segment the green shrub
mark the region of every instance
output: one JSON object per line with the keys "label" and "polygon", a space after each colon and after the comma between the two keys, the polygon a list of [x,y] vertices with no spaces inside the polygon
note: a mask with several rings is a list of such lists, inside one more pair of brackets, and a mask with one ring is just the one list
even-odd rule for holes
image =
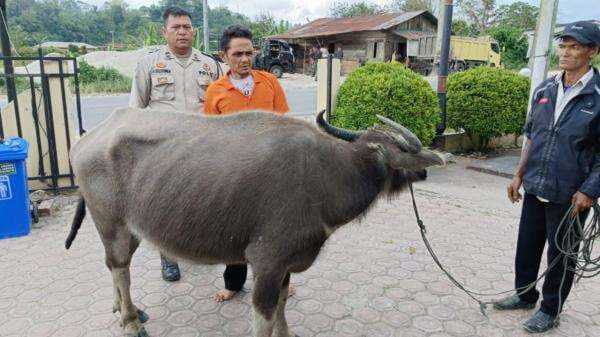
{"label": "green shrub", "polygon": [[71,57],[78,57],[79,55],[79,49],[76,45],[70,44],[68,46],[68,55]]}
{"label": "green shrub", "polygon": [[[15,56],[28,57],[37,59],[39,55],[38,52],[38,48],[24,46],[17,49],[18,50],[12,54]],[[64,56],[65,52],[59,49],[55,48],[42,48],[42,55],[46,55],[52,53],[56,53],[60,54]],[[25,66],[36,61],[34,60],[15,60],[13,63],[15,67]]]}
{"label": "green shrub", "polygon": [[471,138],[477,150],[485,149],[491,138],[509,134],[520,134],[525,121],[530,83],[528,78],[507,70],[497,68],[479,67],[469,70],[453,74],[449,77],[447,87],[447,118],[448,126],[455,129],[464,128]]}
{"label": "green shrub", "polygon": [[520,28],[507,25],[499,25],[489,29],[488,33],[498,42],[501,52],[501,61],[505,68],[518,70],[526,66],[527,66],[527,59],[528,43],[527,39]]}
{"label": "green shrub", "polygon": [[85,93],[115,93],[130,92],[132,81],[129,77],[123,75],[113,68],[102,67],[98,68],[93,67],[83,60],[78,62],[79,74],[80,90]]}
{"label": "green shrub", "polygon": [[[22,77],[15,77],[14,80],[15,86],[17,93],[17,95],[23,91],[28,90],[30,90],[31,86],[29,79]],[[0,94],[5,95],[7,95],[7,81],[5,77],[0,77]],[[36,88],[40,86],[39,85],[35,83],[34,84],[35,89]]]}
{"label": "green shrub", "polygon": [[338,92],[336,108],[332,117],[332,123],[340,127],[357,130],[364,130],[378,122],[375,114],[380,114],[404,125],[417,135],[424,144],[430,144],[435,135],[436,127],[439,122],[439,107],[437,98],[429,83],[419,75],[406,68],[401,63],[369,63],[365,66],[357,69],[350,73]]}
{"label": "green shrub", "polygon": [[[18,48],[17,52],[19,56],[26,57],[33,57],[37,58],[39,56],[38,52],[38,48],[24,46],[19,48]],[[46,55],[52,53],[58,53],[62,55],[65,55],[65,51],[55,48],[51,47],[53,48],[42,48],[42,55]]]}

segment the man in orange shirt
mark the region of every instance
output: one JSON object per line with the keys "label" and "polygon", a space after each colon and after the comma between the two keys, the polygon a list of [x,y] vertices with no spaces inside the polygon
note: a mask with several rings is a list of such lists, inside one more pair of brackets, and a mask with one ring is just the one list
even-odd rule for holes
{"label": "man in orange shirt", "polygon": [[[248,29],[238,25],[232,25],[225,30],[220,41],[220,57],[229,65],[229,72],[218,80],[212,83],[208,88],[205,95],[204,110],[205,114],[229,114],[238,112],[262,110],[283,114],[289,110],[285,94],[276,77],[267,72],[252,70],[253,51],[252,34]],[[247,275],[247,265],[227,265],[224,273],[225,289],[220,290],[215,296],[216,302],[222,302],[230,299],[243,288]],[[290,285],[289,297],[293,294],[294,290]]]}
{"label": "man in orange shirt", "polygon": [[228,74],[210,85],[205,95],[204,110],[205,114],[226,114],[251,110],[271,111],[282,114],[289,110],[285,94],[276,77],[269,73],[252,69],[253,53],[252,35],[249,30],[238,25],[234,25],[227,28],[224,32],[220,42],[220,56],[229,66],[230,70]]}

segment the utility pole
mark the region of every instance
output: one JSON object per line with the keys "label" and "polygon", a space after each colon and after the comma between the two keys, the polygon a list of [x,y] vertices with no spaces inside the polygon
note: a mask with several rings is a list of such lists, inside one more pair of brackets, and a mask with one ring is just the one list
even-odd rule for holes
{"label": "utility pole", "polygon": [[439,0],[438,9],[438,13],[437,17],[438,21],[437,29],[436,42],[435,48],[434,63],[433,62],[434,67],[433,71],[437,74],[439,73],[439,68],[436,69],[435,65],[439,63],[440,58],[442,41],[443,29],[444,16],[445,6],[445,0]]}
{"label": "utility pole", "polygon": [[207,0],[203,0],[203,25],[204,45],[204,52],[207,53],[209,52],[209,34],[208,13],[208,5]]}
{"label": "utility pole", "polygon": [[[0,22],[0,38],[1,42],[2,54],[5,57],[11,57],[11,49],[9,37],[8,32],[8,28],[6,10],[6,0],[0,0],[0,20],[3,22]],[[6,77],[7,90],[8,102],[14,101],[16,97],[16,90],[13,76],[14,72],[13,64],[11,59],[4,59],[4,72],[7,76]]]}
{"label": "utility pole", "polygon": [[532,68],[530,94],[530,102],[529,106],[531,106],[531,101],[535,88],[545,80],[547,76],[548,64],[549,57],[552,45],[553,31],[559,0],[541,0],[540,6],[539,17],[534,38],[534,48],[531,56],[532,60]]}
{"label": "utility pole", "polygon": [[111,35],[111,42],[112,40],[111,50],[114,50],[114,31],[110,31]]}
{"label": "utility pole", "polygon": [[439,68],[437,90],[440,108],[441,121],[437,128],[436,132],[438,137],[438,144],[441,144],[442,136],[446,128],[446,84],[448,72],[450,43],[451,27],[453,11],[453,0],[444,0],[444,13],[442,22],[438,22],[438,25],[442,24],[443,28],[441,39],[441,50],[439,64]]}

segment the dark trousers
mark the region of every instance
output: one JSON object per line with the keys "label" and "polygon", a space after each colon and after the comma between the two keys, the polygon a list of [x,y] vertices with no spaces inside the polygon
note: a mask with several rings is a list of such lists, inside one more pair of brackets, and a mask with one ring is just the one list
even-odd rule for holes
{"label": "dark trousers", "polygon": [[[535,195],[525,194],[523,201],[522,213],[519,228],[515,266],[516,272],[515,284],[517,288],[523,287],[537,280],[542,255],[546,242],[548,242],[547,260],[549,265],[559,256],[559,260],[553,268],[546,274],[542,290],[543,299],[541,305],[541,310],[550,315],[557,316],[559,308],[559,292],[562,299],[563,306],[572,286],[574,273],[568,270],[573,268],[576,262],[572,259],[565,257],[557,248],[555,243],[558,227],[564,215],[568,211],[570,204],[543,203]],[[539,292],[534,288],[524,294],[520,295],[521,300],[534,304],[539,298]],[[562,242],[565,233],[563,229],[558,235],[558,243]],[[583,222],[587,217],[589,210],[579,215]],[[568,267],[566,273],[563,267],[566,259]],[[564,281],[561,290],[561,283],[564,275]]]}
{"label": "dark trousers", "polygon": [[243,264],[238,265],[226,265],[226,268],[223,274],[226,289],[232,291],[238,291],[242,290],[242,289],[247,277],[247,265]]}

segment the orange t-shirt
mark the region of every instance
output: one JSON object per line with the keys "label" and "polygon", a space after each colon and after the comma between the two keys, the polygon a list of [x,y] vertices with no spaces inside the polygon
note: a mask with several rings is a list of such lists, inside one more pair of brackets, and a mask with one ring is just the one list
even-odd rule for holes
{"label": "orange t-shirt", "polygon": [[288,112],[289,110],[285,94],[276,77],[269,73],[252,69],[251,73],[253,77],[254,87],[250,96],[246,96],[239,90],[232,85],[228,76],[224,76],[211,84],[206,91],[204,105],[204,114],[227,114],[250,110],[258,110],[271,111],[282,114]]}

